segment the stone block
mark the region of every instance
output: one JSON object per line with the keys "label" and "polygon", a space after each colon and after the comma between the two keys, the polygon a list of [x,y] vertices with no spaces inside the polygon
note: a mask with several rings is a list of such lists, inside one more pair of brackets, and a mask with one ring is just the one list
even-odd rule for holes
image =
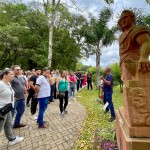
{"label": "stone block", "polygon": [[125,112],[123,107],[122,106],[119,110],[119,113],[122,119],[122,123],[124,124],[127,134],[128,132],[129,137],[150,137],[150,127],[146,126],[142,126],[144,127],[140,126],[141,127],[136,126],[131,126],[129,122],[128,121],[125,116]]}
{"label": "stone block", "polygon": [[117,140],[118,146],[120,150],[150,150],[150,138],[142,138],[136,137],[138,138],[131,138],[128,134],[125,126],[123,120],[119,111],[117,111],[116,114],[116,128]]}
{"label": "stone block", "polygon": [[[124,94],[124,98],[125,102],[124,101],[125,115],[128,122],[131,126],[148,127],[150,127],[150,91],[150,86],[148,87],[144,87],[144,84],[143,87],[125,87],[123,90]],[[138,83],[140,83],[139,81]]]}

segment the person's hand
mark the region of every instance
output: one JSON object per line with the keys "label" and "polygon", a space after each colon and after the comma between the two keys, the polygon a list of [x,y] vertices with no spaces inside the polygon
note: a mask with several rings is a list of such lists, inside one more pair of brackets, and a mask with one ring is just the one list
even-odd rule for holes
{"label": "person's hand", "polygon": [[101,75],[100,79],[104,80],[104,77],[102,76]]}
{"label": "person's hand", "polygon": [[150,71],[150,61],[146,59],[140,59],[138,63],[138,71],[142,72],[146,72]]}
{"label": "person's hand", "polygon": [[59,95],[59,91],[57,89],[56,94],[57,95]]}

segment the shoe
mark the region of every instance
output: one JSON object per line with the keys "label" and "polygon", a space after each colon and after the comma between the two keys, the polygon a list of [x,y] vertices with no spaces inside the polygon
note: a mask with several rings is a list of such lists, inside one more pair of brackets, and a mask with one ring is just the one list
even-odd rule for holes
{"label": "shoe", "polygon": [[64,114],[67,114],[69,112],[65,110],[64,109]]}
{"label": "shoe", "polygon": [[41,128],[47,128],[47,126],[45,124],[42,126],[37,127],[40,129]]}
{"label": "shoe", "polygon": [[[48,122],[47,121],[43,121],[44,124],[48,124]],[[38,125],[39,124],[37,120],[36,124]]]}
{"label": "shoe", "polygon": [[110,111],[106,110],[105,109],[104,114],[106,114]]}
{"label": "shoe", "polygon": [[25,124],[20,124],[18,125],[14,125],[13,128],[18,128],[25,127],[27,125]]}
{"label": "shoe", "polygon": [[65,112],[64,111],[60,114],[65,115]]}
{"label": "shoe", "polygon": [[72,102],[68,102],[69,106],[71,103]]}
{"label": "shoe", "polygon": [[38,119],[36,115],[31,115],[30,118],[34,120],[37,120]]}
{"label": "shoe", "polygon": [[73,98],[74,101],[76,101],[76,98]]}
{"label": "shoe", "polygon": [[113,122],[115,119],[115,117],[111,117],[109,120],[109,122]]}
{"label": "shoe", "polygon": [[14,145],[24,140],[24,137],[22,137],[16,136],[16,139],[12,141],[9,141],[9,145]]}
{"label": "shoe", "polygon": [[38,118],[35,114],[33,117],[33,120],[37,120]]}
{"label": "shoe", "polygon": [[26,103],[26,107],[29,107],[31,105],[27,104]]}

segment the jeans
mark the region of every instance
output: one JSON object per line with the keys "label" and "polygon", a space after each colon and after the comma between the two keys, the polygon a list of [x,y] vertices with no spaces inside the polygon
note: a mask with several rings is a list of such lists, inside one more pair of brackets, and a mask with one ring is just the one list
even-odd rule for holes
{"label": "jeans", "polygon": [[15,122],[14,120],[14,125],[19,125],[20,123],[21,118],[25,110],[25,99],[19,99],[15,101],[14,108],[12,111],[12,116],[14,116],[15,114],[15,110],[17,114],[16,114]]}
{"label": "jeans", "polygon": [[48,101],[52,102],[54,97],[55,84],[51,85],[51,91],[50,100]]}
{"label": "jeans", "polygon": [[9,141],[13,141],[16,137],[13,132],[12,127],[12,125],[13,121],[11,112],[7,113],[7,114],[3,116],[4,120],[3,122],[1,119],[0,124],[0,133],[3,128],[4,128],[5,135],[6,137]]}
{"label": "jeans", "polygon": [[108,108],[107,106],[106,111],[109,111],[110,108],[111,116],[114,117],[115,117],[114,106],[112,100],[112,94],[108,94],[104,93],[104,105],[107,101],[109,103]]}
{"label": "jeans", "polygon": [[72,95],[73,92],[73,98],[75,95],[75,83],[70,83],[70,87],[68,95],[68,100]]}
{"label": "jeans", "polygon": [[39,127],[43,126],[44,124],[43,120],[44,114],[47,108],[49,97],[44,97],[46,98],[38,98],[39,106],[39,112],[37,122],[39,123]]}

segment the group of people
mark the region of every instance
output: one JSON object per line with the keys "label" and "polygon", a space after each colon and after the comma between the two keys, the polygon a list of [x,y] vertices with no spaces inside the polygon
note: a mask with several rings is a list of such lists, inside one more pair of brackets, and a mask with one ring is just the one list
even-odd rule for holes
{"label": "group of people", "polygon": [[[85,72],[84,75],[80,74],[80,70],[75,74],[72,70],[69,75],[65,70],[60,73],[59,74],[59,70],[50,70],[50,68],[46,67],[42,69],[37,68],[27,72],[23,74],[23,71],[19,65],[15,65],[10,68],[7,68],[1,71],[0,76],[0,109],[4,107],[7,104],[12,103],[13,108],[10,112],[3,116],[0,116],[1,120],[0,121],[0,132],[4,126],[5,135],[9,141],[9,145],[13,145],[21,141],[25,138],[21,137],[15,136],[12,130],[16,128],[21,128],[27,126],[23,122],[22,124],[21,119],[25,110],[25,107],[30,107],[31,114],[31,118],[37,121],[38,128],[47,128],[47,123],[43,120],[45,112],[49,103],[54,102],[54,99],[59,99],[59,106],[60,114],[63,116],[68,113],[66,109],[68,104],[68,99],[72,96],[75,101],[75,97],[76,85],[77,87],[77,91],[82,87],[81,82],[85,87],[87,78]],[[39,107],[38,116],[36,116],[37,110],[37,104]],[[79,82],[79,87],[77,86]],[[83,82],[82,80],[83,77]],[[13,120],[14,117],[14,122]]]}
{"label": "group of people", "polygon": [[[89,71],[87,75],[84,72],[83,76],[78,69],[77,73],[71,72],[69,76],[66,71],[62,71],[59,75],[59,71],[52,71],[47,67],[43,68],[42,70],[38,69],[32,70],[31,74],[27,77],[22,74],[22,71],[19,65],[15,65],[10,68],[12,69],[7,68],[2,71],[0,75],[0,109],[4,108],[6,104],[12,103],[13,109],[5,115],[0,117],[0,132],[4,127],[5,134],[9,142],[9,145],[13,145],[21,141],[25,138],[21,137],[15,136],[13,132],[13,128],[20,128],[26,126],[26,124],[21,123],[21,118],[25,110],[25,94],[27,94],[27,90],[29,93],[26,105],[29,106],[29,101],[31,98],[31,114],[35,115],[37,104],[39,104],[39,110],[37,118],[34,116],[34,119],[37,119],[37,123],[39,128],[47,128],[46,124],[43,120],[44,114],[48,105],[48,102],[52,102],[54,97],[55,99],[59,94],[59,100],[60,102],[59,107],[61,115],[67,114],[68,97],[69,99],[72,95],[75,101],[75,86],[77,86],[77,91],[83,86],[81,85],[86,85],[86,80],[88,85],[87,87],[92,89],[92,75]],[[118,22],[123,32],[121,36],[119,41],[120,47],[120,63],[122,71],[122,79],[124,83],[128,80],[132,79],[132,75],[129,69],[126,68],[125,63],[131,61],[139,61],[139,70],[144,72],[148,70],[149,72],[149,62],[148,57],[150,53],[149,49],[150,33],[145,27],[138,27],[134,26],[135,20],[135,16],[133,12],[129,10],[122,11],[122,13]],[[115,117],[114,106],[112,101],[113,87],[113,78],[111,74],[111,70],[108,66],[105,70],[106,75],[105,79],[102,75],[100,78],[103,82],[104,98],[104,104],[109,103],[104,113],[106,114],[110,111],[111,115],[110,122],[114,121]],[[141,53],[139,50],[141,47]],[[132,46],[132,49],[129,48]],[[13,120],[13,116],[14,118],[14,123]]]}

